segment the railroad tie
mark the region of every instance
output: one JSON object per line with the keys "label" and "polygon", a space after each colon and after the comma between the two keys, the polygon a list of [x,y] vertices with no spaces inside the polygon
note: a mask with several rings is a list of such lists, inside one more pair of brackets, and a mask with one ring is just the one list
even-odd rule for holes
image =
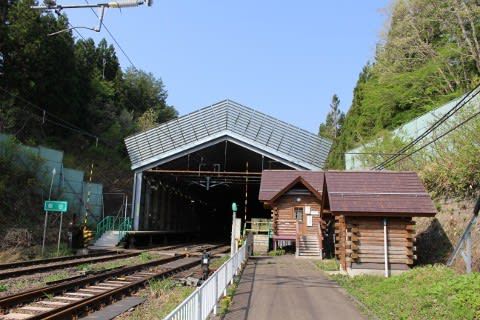
{"label": "railroad tie", "polygon": [[64,294],[70,296],[87,297],[91,297],[95,295],[93,294],[88,293],[74,292],[68,292]]}
{"label": "railroad tie", "polygon": [[106,283],[111,284],[119,284],[124,285],[132,283],[129,281],[124,281],[112,280],[108,280],[110,281],[106,281]]}
{"label": "railroad tie", "polygon": [[53,297],[53,299],[62,300],[73,301],[77,301],[82,300],[82,298],[68,297],[60,296],[58,297]]}
{"label": "railroad tie", "polygon": [[102,285],[103,286],[97,285],[99,286],[93,286],[87,287],[93,289],[108,290],[110,290],[115,287],[110,286],[106,286]]}
{"label": "railroad tie", "polygon": [[16,313],[9,313],[9,314],[2,316],[0,319],[5,320],[21,320],[30,318],[34,316],[35,315],[30,314]]}
{"label": "railroad tie", "polygon": [[46,307],[28,306],[24,306],[18,309],[20,310],[31,311],[40,312],[44,312],[49,311],[55,309],[50,307]]}
{"label": "railroad tie", "polygon": [[41,304],[57,306],[62,306],[70,304],[71,303],[66,302],[54,301],[40,301],[37,303]]}
{"label": "railroad tie", "polygon": [[93,293],[102,293],[108,290],[103,289],[105,290],[95,289],[87,288],[83,288],[79,290],[80,292]]}

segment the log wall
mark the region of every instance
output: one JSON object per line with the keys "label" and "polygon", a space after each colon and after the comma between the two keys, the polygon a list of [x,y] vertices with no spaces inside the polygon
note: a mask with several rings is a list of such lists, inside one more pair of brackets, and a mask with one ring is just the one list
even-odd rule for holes
{"label": "log wall", "polygon": [[[312,211],[318,211],[319,215],[312,215],[313,227],[306,227],[307,222],[305,213],[304,211],[303,223],[301,227],[300,233],[304,235],[317,235],[318,231],[317,225],[319,224],[320,220],[321,202],[313,196],[292,196],[286,195],[279,198],[274,205],[274,209],[272,210],[273,230],[275,236],[296,239],[296,222],[294,214],[294,207],[301,207],[310,206]],[[302,198],[300,202],[295,202],[298,197]]]}
{"label": "log wall", "polygon": [[[353,269],[383,269],[385,261],[384,258],[384,232],[383,217],[352,217],[343,215],[336,217],[336,254],[344,270]],[[395,217],[387,219],[388,261],[390,270],[404,270],[414,263],[415,258],[414,235],[414,226],[415,222],[410,218]]]}

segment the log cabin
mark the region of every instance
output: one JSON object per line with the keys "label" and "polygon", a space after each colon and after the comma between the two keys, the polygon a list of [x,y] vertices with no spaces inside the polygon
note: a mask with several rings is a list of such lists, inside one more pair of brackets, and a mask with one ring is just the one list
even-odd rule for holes
{"label": "log cabin", "polygon": [[[331,220],[333,226],[333,217],[327,213],[321,217],[322,190],[324,183],[324,172],[314,171],[273,170],[265,170],[262,174],[259,198],[265,206],[271,209],[272,214],[273,244],[275,249],[287,245],[295,245],[296,257],[305,257],[322,258],[328,250],[328,221]],[[333,239],[330,244],[333,248]]]}
{"label": "log cabin", "polygon": [[340,265],[341,269],[351,275],[362,274],[383,274],[387,276],[408,270],[415,261],[415,223],[412,217],[433,217],[436,213],[432,200],[415,172],[361,171],[330,171],[325,173],[322,203],[322,214],[332,214],[335,218],[335,252]]}

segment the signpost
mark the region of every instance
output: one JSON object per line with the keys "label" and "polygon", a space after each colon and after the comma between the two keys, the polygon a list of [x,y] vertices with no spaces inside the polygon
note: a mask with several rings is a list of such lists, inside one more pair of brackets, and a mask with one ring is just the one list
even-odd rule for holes
{"label": "signpost", "polygon": [[232,223],[231,242],[231,257],[234,255],[235,251],[235,233],[236,227],[235,229],[236,222],[236,218],[237,206],[235,202],[233,202],[232,205]]}
{"label": "signpost", "polygon": [[[44,206],[45,213],[44,224],[43,238],[42,245],[42,249],[41,253],[43,257],[44,254],[45,242],[46,238],[46,234],[48,219],[48,210],[45,209],[45,204]],[[54,167],[52,171],[52,175],[49,193],[49,200],[51,199],[52,187],[53,187],[54,177],[56,173],[56,169]]]}
{"label": "signpost", "polygon": [[[57,256],[59,255],[59,251],[60,245],[61,235],[63,220],[63,215],[68,209],[68,202],[66,201],[53,201],[49,200],[44,202],[44,208],[46,215],[46,220],[48,212],[58,212],[61,214],[60,217],[60,223],[58,235],[57,246]],[[47,225],[45,222],[44,237],[42,248],[42,254],[43,256],[45,242],[46,226]]]}

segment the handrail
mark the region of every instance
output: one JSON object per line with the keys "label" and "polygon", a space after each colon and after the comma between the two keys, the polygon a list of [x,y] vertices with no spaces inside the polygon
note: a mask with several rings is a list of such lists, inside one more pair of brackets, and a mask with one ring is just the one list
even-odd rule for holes
{"label": "handrail", "polygon": [[231,257],[220,267],[199,287],[192,293],[180,304],[163,319],[166,320],[206,320],[212,312],[216,315],[218,301],[222,296],[226,296],[228,286],[233,283],[235,276],[238,276],[241,270],[251,253],[252,239],[252,234],[248,234],[245,242],[235,254]]}
{"label": "handrail", "polygon": [[101,237],[105,232],[110,231],[119,231],[119,241],[123,238],[128,231],[132,230],[133,223],[131,218],[127,217],[107,216],[97,224],[96,229],[96,233],[95,238],[97,239]]}
{"label": "handrail", "polygon": [[297,221],[296,219],[296,241],[295,245],[296,249],[296,257],[300,256],[299,255],[300,241],[299,222],[298,219]]}

